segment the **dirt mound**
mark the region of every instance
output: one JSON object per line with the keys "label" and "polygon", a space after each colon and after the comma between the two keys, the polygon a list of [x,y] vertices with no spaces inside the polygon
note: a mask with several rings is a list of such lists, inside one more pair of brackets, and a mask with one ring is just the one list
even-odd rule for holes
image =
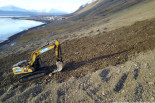
{"label": "dirt mound", "polygon": [[[154,26],[155,28],[155,19],[151,19],[153,20],[147,20],[140,22],[138,22],[133,25],[128,27],[124,27],[107,33],[89,37],[85,37],[80,39],[69,41],[66,42],[61,45],[62,47],[63,58],[64,64],[64,68],[62,72],[54,74],[52,77],[53,80],[57,80],[59,82],[63,82],[67,80],[71,77],[75,77],[79,78],[82,77],[87,74],[106,67],[110,65],[116,66],[116,65],[124,63],[132,57],[136,53],[144,52],[146,51],[153,50],[155,46],[155,39],[154,35],[155,31]],[[28,51],[21,54],[14,54],[10,56],[4,58],[0,60],[0,65],[2,69],[1,70],[1,88],[16,81],[17,78],[11,78],[13,77],[11,69],[12,65],[16,63],[21,60],[28,59],[28,56],[29,58],[31,53],[32,52]],[[54,55],[54,51],[50,51],[40,56],[42,59],[42,64],[46,66],[47,69],[55,69],[55,59]]]}
{"label": "dirt mound", "polygon": [[[86,75],[81,78],[77,79],[76,77],[71,77],[68,81],[60,83],[52,79],[54,77],[49,77],[47,80],[43,81],[39,81],[39,80],[34,83],[24,84],[15,84],[6,89],[1,89],[0,92],[0,98],[1,102],[12,103],[12,102],[19,103],[23,102],[26,103],[45,103],[43,102],[51,103],[55,102],[62,103],[78,102],[87,103],[92,103],[115,102],[119,101],[120,102],[154,102],[155,100],[154,93],[155,95],[155,88],[154,77],[155,69],[154,71],[155,62],[154,64],[155,58],[155,50],[151,50],[151,51],[145,53],[141,53],[137,54],[124,64],[122,64],[115,66],[109,66],[100,70],[97,70],[97,71]],[[85,67],[85,69],[91,69],[93,68],[89,68]]]}
{"label": "dirt mound", "polygon": [[[15,54],[5,57],[0,60],[0,71],[1,76],[0,83],[0,96],[1,96],[0,100],[3,102],[29,102],[38,102],[42,101],[51,102],[67,102],[72,101],[82,102],[86,101],[95,102],[129,101],[154,101],[153,93],[154,94],[153,88],[154,82],[151,80],[155,78],[151,75],[147,75],[151,72],[154,73],[152,68],[154,64],[150,61],[144,63],[143,60],[146,55],[147,59],[145,61],[149,60],[150,56],[143,54],[140,56],[143,63],[137,63],[137,54],[150,51],[154,55],[153,49],[155,48],[155,28],[155,19],[151,20],[147,20],[135,23],[131,26],[125,27],[106,33],[74,40],[69,41],[65,42],[61,45],[63,54],[64,68],[62,72],[56,73],[51,76],[52,77],[45,76],[36,80],[22,84],[18,84],[17,79],[21,76],[17,77],[13,77],[11,69],[12,65],[16,63],[21,60],[27,59],[30,57],[31,51],[26,51],[19,54]],[[45,65],[47,70],[56,68],[55,63],[54,51],[51,50],[41,55],[42,60],[42,64]],[[138,68],[143,68],[144,66],[149,69],[144,70]],[[145,82],[142,82],[144,78]],[[119,97],[123,95],[125,97]],[[96,74],[93,72],[97,71]],[[121,65],[126,62],[126,64]],[[148,89],[148,85],[150,85]],[[128,87],[131,86],[132,88]]]}
{"label": "dirt mound", "polygon": [[[69,41],[63,44],[62,43],[62,48],[64,64],[64,68],[62,72],[61,73],[57,73],[51,78],[55,79],[59,81],[63,81],[68,79],[73,76],[78,78],[83,76],[90,72],[93,72],[99,69],[105,68],[109,65],[113,65],[114,66],[126,62],[130,57],[136,53],[144,52],[149,50],[153,50],[155,46],[155,40],[154,36],[155,30],[154,31],[155,23],[155,19],[153,19],[149,21],[147,20],[142,22],[138,22],[133,25],[128,27],[124,27],[120,29],[107,33],[95,36],[82,38],[80,39]],[[42,55],[43,64],[53,66],[51,65],[55,64],[54,58],[51,54],[50,56],[50,52]],[[51,58],[53,58],[52,62]]]}

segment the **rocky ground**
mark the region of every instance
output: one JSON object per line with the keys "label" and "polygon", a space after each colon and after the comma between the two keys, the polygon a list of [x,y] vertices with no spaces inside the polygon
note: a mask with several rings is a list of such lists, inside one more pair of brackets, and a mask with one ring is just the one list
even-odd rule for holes
{"label": "rocky ground", "polygon": [[27,85],[20,85],[18,84],[10,86],[10,88],[6,90],[2,90],[7,92],[1,96],[1,101],[4,102],[17,102],[21,103],[22,102],[37,103],[41,102],[42,103],[51,103],[55,102],[62,103],[75,102],[75,103],[79,102],[86,103],[93,103],[114,102],[151,102],[155,101],[155,97],[154,95],[155,91],[154,82],[154,72],[155,72],[153,67],[155,66],[154,62],[155,58],[155,50],[145,53],[141,53],[138,55],[134,56],[128,61],[124,64],[122,64],[115,66],[109,66],[100,70],[98,70],[95,72],[86,75],[81,78],[77,79],[77,78],[72,76],[70,79],[65,82],[60,83],[52,79],[52,77],[49,77],[48,80],[40,81],[40,82]]}
{"label": "rocky ground", "polygon": [[[89,20],[69,21],[60,22],[60,23],[51,24],[28,31],[24,36],[12,42],[12,43],[16,42],[16,45],[7,44],[1,47],[0,56],[0,102],[13,103],[11,102],[20,103],[40,103],[38,102],[49,103],[56,102],[60,103],[77,102],[87,103],[93,102],[97,103],[110,102],[155,102],[155,68],[155,28],[155,15],[150,13],[149,8],[144,9],[143,7],[152,7],[152,11],[155,10],[153,5],[154,1],[147,3],[138,4],[142,11],[136,9],[136,6],[120,12],[109,17],[90,22]],[[58,39],[61,43],[62,51],[62,55],[64,63],[64,67],[62,72],[56,73],[51,76],[47,75],[41,78],[24,83],[19,83],[18,80],[22,75],[14,77],[11,69],[13,64],[25,59],[29,59],[32,51],[54,39]],[[42,65],[44,65],[46,70],[52,70],[56,68],[55,63],[54,51],[52,50],[41,55],[42,60]],[[128,19],[127,16],[136,15]],[[148,12],[142,13],[145,9]],[[124,14],[127,10],[129,14]],[[146,16],[142,14],[150,14]]]}
{"label": "rocky ground", "polygon": [[[19,84],[13,76],[11,72],[11,65],[21,59],[25,59],[32,52],[27,52],[20,54],[14,54],[11,56],[6,57],[0,60],[1,62],[1,68],[4,68],[1,73],[1,101],[4,102],[14,101],[15,102],[38,102],[42,101],[53,102],[69,102],[73,101],[80,102],[103,102],[126,101],[126,102],[133,101],[139,101],[143,102],[154,101],[154,95],[155,91],[154,84],[154,76],[155,72],[154,67],[155,54],[154,56],[155,38],[154,34],[155,32],[155,19],[150,20],[146,20],[141,22],[138,22],[130,26],[121,28],[104,34],[99,34],[94,36],[86,37],[79,39],[66,42],[62,44],[62,48],[64,64],[64,68],[62,72],[54,74],[50,77],[48,75],[42,78],[23,84]],[[48,70],[49,69],[55,69],[55,60],[54,55],[51,55],[52,51],[49,51],[41,56],[42,60],[42,64],[46,66]],[[6,68],[10,68],[10,70],[6,70]]]}

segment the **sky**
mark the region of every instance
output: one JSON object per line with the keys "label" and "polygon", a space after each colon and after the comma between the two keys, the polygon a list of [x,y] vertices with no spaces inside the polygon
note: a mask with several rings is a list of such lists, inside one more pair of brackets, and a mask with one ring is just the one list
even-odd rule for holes
{"label": "sky", "polygon": [[81,5],[88,3],[88,2],[92,0],[0,0],[0,7],[8,5],[12,5],[22,8],[30,10],[34,9],[35,10],[39,10],[46,9],[48,13],[49,10],[53,8],[56,9],[64,11],[67,11],[69,13],[73,12],[78,9]]}

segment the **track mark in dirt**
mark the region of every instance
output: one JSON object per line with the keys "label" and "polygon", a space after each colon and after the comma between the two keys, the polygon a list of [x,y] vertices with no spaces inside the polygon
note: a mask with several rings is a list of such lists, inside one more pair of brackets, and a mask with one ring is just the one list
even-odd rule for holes
{"label": "track mark in dirt", "polygon": [[96,88],[95,87],[92,89],[89,88],[93,86],[90,86],[90,87],[84,90],[89,97],[93,100],[94,100],[95,103],[100,103],[98,102],[103,101],[102,96],[101,98],[98,94],[97,96],[97,93],[100,89],[99,90],[100,86]]}
{"label": "track mark in dirt", "polygon": [[42,86],[38,86],[34,87],[32,90],[31,88],[32,96],[34,97],[41,93],[43,89]]}
{"label": "track mark in dirt", "polygon": [[27,87],[28,89],[27,85],[21,85],[21,87],[19,89],[20,92],[23,92]]}
{"label": "track mark in dirt", "polygon": [[3,90],[2,88],[0,91],[0,96],[2,96],[5,92],[4,88]]}
{"label": "track mark in dirt", "polygon": [[[57,93],[57,103],[64,103],[65,101],[65,92],[62,90],[58,90]],[[62,101],[61,102],[61,100],[62,100]]]}
{"label": "track mark in dirt", "polygon": [[127,80],[128,74],[124,73],[118,82],[113,90],[116,92],[118,92],[123,88],[126,78]]}
{"label": "track mark in dirt", "polygon": [[[99,92],[100,89],[102,85],[100,84],[97,87],[93,87],[93,84],[92,83],[89,83],[89,79],[90,77],[87,78],[87,80],[85,81],[85,83],[83,83],[83,85],[82,85],[82,89],[84,92],[86,92],[87,95],[88,95],[88,97],[90,97],[91,99],[94,100],[95,103],[98,103],[100,102],[103,101],[102,97],[97,94],[97,92]],[[80,89],[80,86],[79,89]],[[92,87],[93,87],[93,88]]]}
{"label": "track mark in dirt", "polygon": [[107,77],[110,71],[109,69],[107,69],[103,70],[100,74],[100,78],[101,77],[103,82],[105,82],[106,80],[106,82],[110,80],[111,77]]}
{"label": "track mark in dirt", "polygon": [[143,86],[142,85],[138,83],[138,85],[135,89],[135,98],[134,102],[141,102],[139,101],[143,102],[143,99],[141,98],[143,98],[142,95],[142,94],[144,90],[143,91]]}
{"label": "track mark in dirt", "polygon": [[[3,73],[4,72],[0,72],[0,77],[1,75],[0,80],[1,81],[5,80],[4,79],[3,75],[2,77]],[[0,84],[1,84],[1,83],[0,82]]]}
{"label": "track mark in dirt", "polygon": [[33,98],[34,97],[41,93],[43,91],[43,87],[40,85],[38,85],[28,90],[22,94],[18,97],[18,101],[19,103],[26,102],[27,102],[27,100],[30,96],[31,94]]}
{"label": "track mark in dirt", "polygon": [[12,93],[8,93],[3,99],[2,97],[2,102],[4,102],[8,99],[14,96],[15,94],[15,92],[10,92]]}
{"label": "track mark in dirt", "polygon": [[49,91],[48,91],[43,94],[41,94],[41,96],[35,100],[35,103],[39,103],[42,102],[42,101],[47,99],[51,93],[50,89]]}
{"label": "track mark in dirt", "polygon": [[135,69],[134,72],[134,78],[136,81],[139,74],[139,70],[137,69]]}
{"label": "track mark in dirt", "polygon": [[[101,100],[99,101],[103,101],[102,97],[98,96],[97,93],[100,89],[99,88],[101,87],[96,87],[98,88],[94,88],[90,90],[90,96],[91,94],[95,96],[96,96],[97,100],[94,101],[96,101]],[[88,92],[87,91],[87,93],[88,93]]]}

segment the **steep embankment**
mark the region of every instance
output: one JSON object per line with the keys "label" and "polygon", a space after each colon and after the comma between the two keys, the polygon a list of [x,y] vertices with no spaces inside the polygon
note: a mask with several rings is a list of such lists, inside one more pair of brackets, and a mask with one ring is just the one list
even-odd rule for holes
{"label": "steep embankment", "polygon": [[72,15],[76,17],[73,18],[83,19],[98,18],[100,16],[101,16],[105,17],[113,14],[125,9],[137,4],[143,1],[146,1],[144,0],[129,0],[131,1],[127,0],[96,0],[96,1],[86,5],[80,8]]}
{"label": "steep embankment", "polygon": [[155,66],[154,62],[155,60],[155,50],[153,50],[153,51],[145,53],[141,53],[138,55],[136,55],[130,60],[124,64],[119,65],[115,66],[110,66],[97,71],[78,79],[74,77],[71,77],[68,81],[60,83],[57,82],[52,79],[52,77],[47,79],[47,81],[43,81],[27,85],[13,85],[7,90],[1,90],[2,95],[1,97],[1,101],[4,102],[10,102],[10,103],[14,102],[19,103],[23,102],[36,103],[42,103],[46,102],[51,103],[55,102],[62,103],[74,102],[87,103],[94,103],[99,102],[97,103],[110,102],[117,102],[115,101],[122,102],[154,102],[155,100],[154,93],[155,95],[154,78],[154,74],[155,72],[153,67]]}
{"label": "steep embankment", "polygon": [[[4,78],[1,82],[1,102],[7,102],[11,101],[18,102],[28,101],[30,102],[37,101],[35,102],[44,101],[55,102],[84,101],[92,102],[95,101],[105,102],[120,101],[151,101],[150,99],[154,100],[153,94],[154,94],[154,71],[153,67],[155,58],[154,59],[155,35],[155,19],[140,22],[138,22],[131,26],[118,29],[111,32],[90,37],[87,37],[79,39],[66,42],[62,44],[63,56],[64,64],[64,68],[62,72],[54,74],[50,77],[46,76],[41,79],[33,81],[28,83],[22,84],[15,83],[14,85],[10,86],[8,85],[13,82],[13,77],[8,68],[14,63],[26,57],[30,52],[26,52],[21,54],[17,54],[1,59],[1,68],[3,68],[2,77]],[[43,58],[42,63],[47,66],[46,69],[54,69],[55,58],[51,54],[52,50],[40,56]],[[90,73],[97,71],[96,73],[90,74]],[[82,97],[77,94],[81,93]],[[80,77],[82,79],[76,79]],[[120,99],[120,95],[122,96]]]}
{"label": "steep embankment", "polygon": [[[29,31],[22,37],[14,41],[17,43],[13,46],[7,44],[2,47],[0,53],[0,101],[8,103],[17,102],[17,103],[26,102],[64,102],[114,102],[118,101],[127,102],[144,102],[155,101],[155,88],[154,84],[155,78],[155,71],[154,67],[155,55],[155,13],[154,15],[155,7],[154,8],[155,0],[146,0],[138,4],[131,6],[130,7],[120,11],[111,13],[107,16],[101,14],[96,17],[92,14],[92,17],[88,16],[81,19],[75,20],[70,19],[62,22],[50,24]],[[35,50],[53,39],[57,39],[61,41],[62,51],[63,52],[64,68],[62,72],[54,74],[50,77],[48,75],[33,81],[21,84],[16,81],[20,78],[20,76],[14,77],[11,69],[12,65],[22,60],[29,58],[33,50]],[[46,71],[55,69],[55,61],[54,52],[52,50],[41,55],[42,60],[42,64],[46,66]],[[117,2],[122,3],[135,2],[136,0],[125,1],[111,0],[111,2]],[[114,9],[117,6],[113,6]]]}
{"label": "steep embankment", "polygon": [[[38,29],[33,29],[29,31],[24,33],[22,37],[18,39],[13,41],[9,44],[7,44],[2,47],[0,47],[0,58],[7,56],[12,54],[21,53],[28,50],[32,52],[32,51],[37,49],[39,47],[46,44],[46,43],[51,41],[57,39],[62,42],[69,40],[71,40],[83,37],[95,35],[105,33],[119,28],[124,26],[128,26],[131,25],[137,21],[142,21],[148,19],[155,18],[155,2],[154,0],[150,0],[148,1],[144,1],[123,10],[116,12],[118,13],[113,13],[109,16],[103,17],[105,16],[100,16],[97,18],[88,19],[70,20],[71,19],[63,21],[49,24],[42,27],[36,28]],[[9,46],[12,44],[11,43],[15,43],[17,44],[13,46]]]}

